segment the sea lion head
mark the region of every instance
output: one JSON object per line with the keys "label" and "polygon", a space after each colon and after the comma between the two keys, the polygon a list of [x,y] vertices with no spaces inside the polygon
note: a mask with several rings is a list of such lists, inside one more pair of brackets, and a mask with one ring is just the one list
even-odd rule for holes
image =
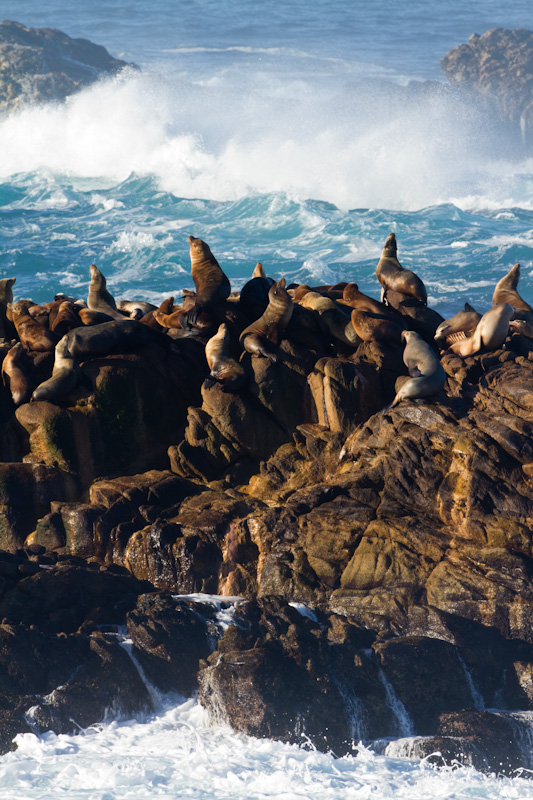
{"label": "sea lion head", "polygon": [[284,300],[289,303],[292,303],[292,300],[286,289],[286,279],[283,277],[276,282],[270,287],[269,292],[269,301],[272,302],[278,300]]}
{"label": "sea lion head", "polygon": [[356,298],[360,294],[359,289],[357,283],[351,282],[344,287],[342,296],[344,300],[348,302]]}
{"label": "sea lion head", "polygon": [[102,272],[98,268],[95,264],[90,264],[90,274],[92,283],[105,288],[106,284],[106,280]]}
{"label": "sea lion head", "polygon": [[188,239],[190,247],[190,256],[192,260],[197,260],[212,259],[213,257],[212,253],[208,244],[202,240],[191,235],[190,235]]}
{"label": "sea lion head", "polygon": [[395,235],[392,231],[388,236],[383,249],[382,257],[391,257],[396,258],[397,254],[397,244]]}

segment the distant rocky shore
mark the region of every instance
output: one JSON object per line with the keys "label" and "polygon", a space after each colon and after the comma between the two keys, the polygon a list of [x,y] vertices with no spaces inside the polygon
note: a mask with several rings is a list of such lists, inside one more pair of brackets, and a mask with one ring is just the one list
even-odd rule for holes
{"label": "distant rocky shore", "polygon": [[[68,345],[90,319],[95,331],[122,330],[120,319],[102,323],[98,312],[63,297],[41,307],[26,301],[1,306],[5,337],[2,350],[4,385],[0,387],[0,634],[2,749],[7,750],[18,731],[72,731],[102,719],[108,708],[125,715],[153,709],[153,699],[137,669],[159,690],[197,695],[212,717],[248,734],[304,743],[342,755],[361,739],[388,753],[431,758],[439,764],[457,761],[500,773],[532,767],[528,713],[533,709],[533,340],[512,332],[502,348],[466,357],[444,354],[445,388],[423,403],[404,402],[383,413],[406,374],[401,338],[347,342],[319,313],[296,301],[274,358],[242,353],[239,360],[246,382],[229,392],[224,376],[210,381],[205,346],[220,323],[227,325],[235,358],[241,353],[238,340],[270,302],[271,280],[259,277],[197,317],[199,294],[187,294],[181,307],[168,298],[159,310],[141,312],[131,303],[127,330],[142,331],[78,359],[76,382],[57,401],[32,400],[15,392],[16,365],[32,386],[42,386],[52,373],[55,350],[19,350],[29,318]],[[441,316],[415,298],[388,291],[387,316],[431,342]],[[338,297],[336,316],[346,313],[344,285],[318,288],[323,296]],[[122,644],[126,627],[133,644],[129,654]],[[308,291],[308,287],[294,287],[294,299]]]}
{"label": "distant rocky shore", "polygon": [[[0,112],[14,110],[27,104],[62,100],[104,76],[116,74],[126,67],[138,67],[112,57],[105,48],[82,38],[74,39],[59,30],[50,28],[30,28],[14,21],[5,21],[0,24]],[[487,113],[500,123],[509,123],[519,130],[524,144],[530,145],[530,130],[533,124],[533,32],[525,29],[510,30],[500,28],[490,30],[482,35],[473,34],[468,42],[451,49],[440,61],[450,87],[466,97],[474,96],[482,100]],[[405,95],[429,92],[446,85],[428,81],[413,83],[397,90]]]}
{"label": "distant rocky shore", "polygon": [[0,112],[14,110],[27,104],[61,100],[98,80],[103,76],[116,74],[126,67],[136,66],[111,57],[105,48],[82,38],[74,39],[59,30],[48,28],[30,28],[13,21],[2,21],[0,25]]}

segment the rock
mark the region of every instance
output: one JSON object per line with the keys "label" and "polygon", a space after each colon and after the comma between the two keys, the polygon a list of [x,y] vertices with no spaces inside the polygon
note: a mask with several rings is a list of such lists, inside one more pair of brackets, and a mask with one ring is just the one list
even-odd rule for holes
{"label": "rock", "polygon": [[197,678],[200,660],[207,658],[211,652],[216,638],[217,630],[210,613],[205,612],[205,605],[198,603],[190,605],[188,601],[175,599],[168,593],[142,594],[138,599],[136,607],[127,616],[128,631],[133,643],[133,656],[140,664],[149,681],[160,690],[165,692],[174,691],[188,698],[196,691],[198,685]]}
{"label": "rock", "polygon": [[0,110],[12,110],[30,103],[62,100],[71,94],[93,83],[104,75],[115,75],[126,67],[136,67],[109,55],[106,49],[85,39],[73,39],[59,30],[48,28],[29,28],[14,21],[5,21],[0,24]]}
{"label": "rock", "polygon": [[467,43],[458,46],[447,53],[441,60],[441,66],[450,82],[454,86],[480,95],[493,103],[495,111],[502,118],[520,126],[524,140],[529,140],[529,131],[533,122],[533,32],[525,29],[508,30],[501,28],[488,30],[484,35],[473,34]]}

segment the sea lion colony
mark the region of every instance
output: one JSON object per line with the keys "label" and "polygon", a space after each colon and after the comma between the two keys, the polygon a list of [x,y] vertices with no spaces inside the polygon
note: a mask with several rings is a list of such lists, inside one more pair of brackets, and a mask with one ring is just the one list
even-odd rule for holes
{"label": "sea lion colony", "polygon": [[[445,322],[427,306],[427,291],[421,279],[398,262],[395,233],[389,234],[375,272],[383,290],[381,302],[362,294],[355,283],[341,283],[331,286],[286,285],[285,277],[275,281],[267,276],[261,263],[239,293],[231,293],[230,282],[206,243],[190,235],[189,239],[192,273],[195,291],[184,290],[182,305],[175,305],[173,296],[164,300],[159,307],[142,301],[116,301],[107,288],[104,274],[93,264],[87,302],[58,293],[52,302],[39,305],[25,298],[13,303],[14,278],[0,280],[0,333],[4,340],[2,379],[17,407],[31,399],[62,403],[75,388],[79,378],[79,363],[91,358],[142,346],[155,338],[170,345],[172,340],[193,336],[206,338],[205,352],[210,374],[203,386],[208,389],[219,383],[224,392],[245,391],[248,378],[243,352],[277,361],[279,344],[290,322],[304,332],[326,338],[347,356],[363,342],[375,341],[385,345],[405,344],[403,357],[409,379],[400,378],[396,395],[383,414],[403,400],[419,401],[443,390],[446,376],[437,354],[439,350],[464,356],[501,348],[510,332],[533,338],[533,309],[517,294],[520,267],[517,263],[496,285],[492,308],[482,316],[469,305]],[[30,362],[53,350],[55,354],[51,375],[32,385]]]}

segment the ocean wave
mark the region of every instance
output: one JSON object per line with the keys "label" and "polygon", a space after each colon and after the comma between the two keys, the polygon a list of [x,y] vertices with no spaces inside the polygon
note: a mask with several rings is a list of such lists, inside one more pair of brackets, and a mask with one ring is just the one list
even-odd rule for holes
{"label": "ocean wave", "polygon": [[[387,208],[410,211],[449,201],[466,210],[532,206],[529,161],[502,159],[502,130],[488,128],[482,112],[464,105],[438,88],[428,93],[404,90],[383,82],[322,81],[314,74],[277,75],[262,67],[236,73],[232,68],[212,76],[217,85],[198,85],[198,75],[178,74],[169,82],[155,75],[131,73],[98,84],[68,99],[64,105],[45,105],[25,109],[0,121],[1,177],[47,169],[49,173],[119,183],[132,174],[155,176],[161,189],[178,197],[233,201],[253,193],[285,192],[332,203],[339,208]],[[69,201],[60,192],[41,201],[59,205]]]}

